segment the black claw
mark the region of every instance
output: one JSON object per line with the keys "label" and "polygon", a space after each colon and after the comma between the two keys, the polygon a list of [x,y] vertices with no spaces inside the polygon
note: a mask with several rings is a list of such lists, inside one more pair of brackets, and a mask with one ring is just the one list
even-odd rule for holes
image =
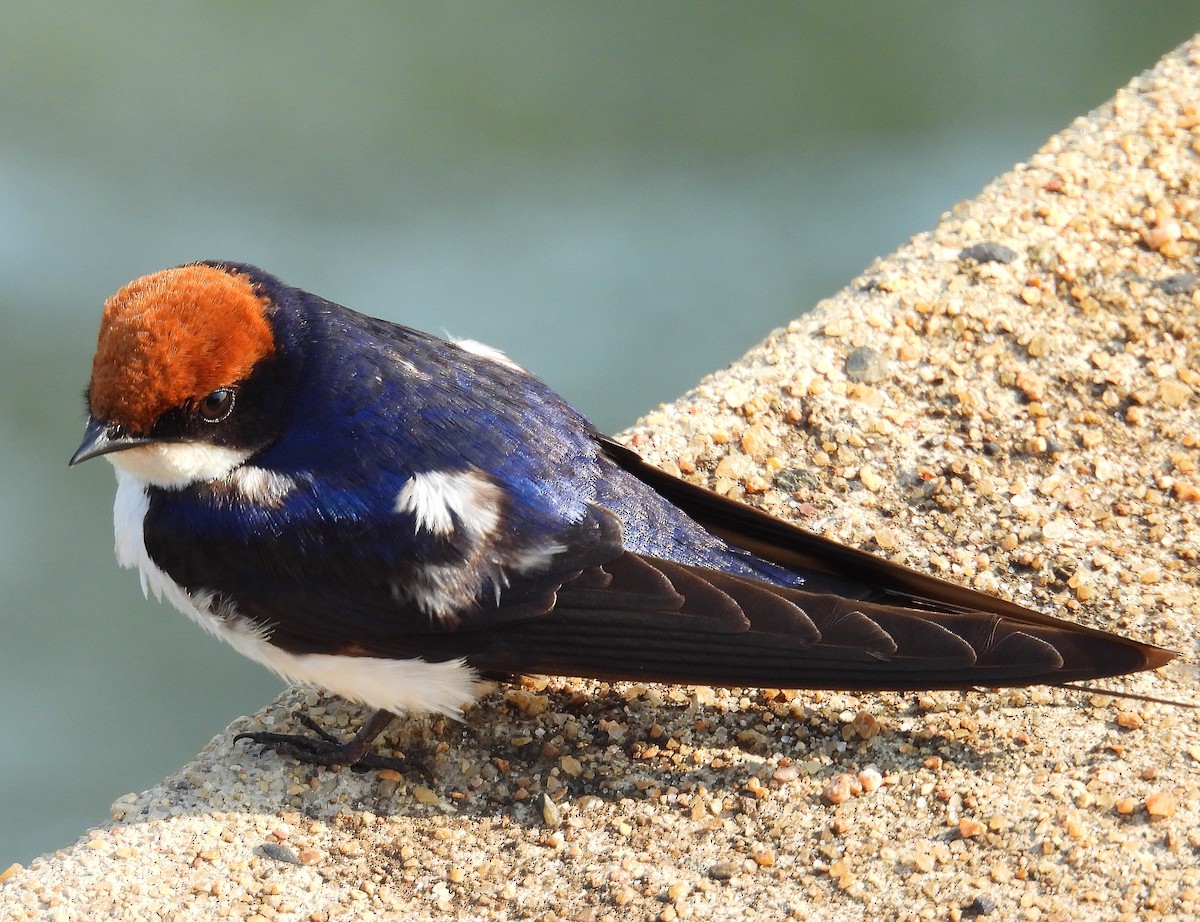
{"label": "black claw", "polygon": [[350,744],[353,740],[343,743],[319,725],[306,713],[301,711],[293,712],[293,717],[307,728],[315,733],[323,740],[331,745],[336,747]]}
{"label": "black claw", "polygon": [[270,732],[240,733],[235,736],[234,743],[244,739],[298,761],[324,766],[345,765],[358,772],[383,769],[390,769],[404,773],[415,770],[432,782],[432,773],[424,764],[401,756],[385,756],[369,750],[369,746],[394,718],[390,712],[381,710],[375,713],[350,740],[340,741],[321,727],[305,713],[297,712],[293,716],[316,736]]}

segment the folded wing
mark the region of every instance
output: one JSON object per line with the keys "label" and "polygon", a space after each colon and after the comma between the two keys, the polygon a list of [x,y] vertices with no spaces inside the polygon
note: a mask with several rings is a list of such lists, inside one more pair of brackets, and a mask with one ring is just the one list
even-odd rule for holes
{"label": "folded wing", "polygon": [[468,660],[485,671],[560,674],[615,680],[858,690],[909,690],[1050,684],[1121,674],[1162,665],[1172,654],[1144,644],[1037,615],[1028,620],[992,612],[939,606],[929,599],[922,608],[910,608],[776,586],[751,579],[627,553],[608,564],[587,571],[561,585],[553,610],[543,616],[479,635],[481,646]]}

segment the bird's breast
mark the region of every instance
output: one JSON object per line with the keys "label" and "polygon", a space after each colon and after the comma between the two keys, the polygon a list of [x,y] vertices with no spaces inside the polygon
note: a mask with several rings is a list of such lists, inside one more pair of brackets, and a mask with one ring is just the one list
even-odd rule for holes
{"label": "bird's breast", "polygon": [[186,590],[154,562],[146,547],[144,525],[150,506],[150,484],[122,468],[118,468],[118,486],[114,510],[115,550],[119,565],[138,570],[144,594],[164,598],[208,632],[231,645],[236,651],[292,681],[319,686],[350,700],[399,713],[435,712],[457,717],[479,694],[480,686],[477,672],[460,660],[427,662],[419,658],[408,659],[321,653],[294,654],[270,642],[270,627],[239,614],[236,600],[207,589]]}

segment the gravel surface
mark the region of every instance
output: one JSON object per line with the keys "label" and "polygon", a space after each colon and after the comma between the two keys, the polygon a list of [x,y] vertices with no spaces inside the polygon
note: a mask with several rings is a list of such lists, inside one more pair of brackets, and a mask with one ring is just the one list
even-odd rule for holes
{"label": "gravel surface", "polygon": [[[291,690],[263,712],[233,724],[175,776],[113,805],[113,821],[62,850],[0,874],[2,919],[354,919],[424,917],[566,920],[691,919],[1179,919],[1200,914],[1200,731],[1196,711],[1057,689],[967,693],[849,695],[762,689],[717,690],[538,679],[496,689],[460,723],[416,719],[394,727],[382,744],[423,759],[437,778],[310,769],[231,741],[235,731],[290,726],[297,707],[346,734],[367,715],[311,690]],[[965,584],[1179,650],[1185,660],[1114,686],[1189,702],[1196,698],[1200,484],[1200,43],[1192,41],[896,254],[873,265],[845,290],[626,434],[628,441],[661,466],[830,536]]]}

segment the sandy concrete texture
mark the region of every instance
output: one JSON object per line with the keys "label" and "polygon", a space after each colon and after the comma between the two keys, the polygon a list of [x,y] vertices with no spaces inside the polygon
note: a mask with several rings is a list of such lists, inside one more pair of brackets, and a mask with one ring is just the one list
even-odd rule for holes
{"label": "sandy concrete texture", "polygon": [[[423,757],[437,778],[312,769],[231,741],[236,730],[291,727],[297,707],[346,734],[367,715],[313,690],[292,690],[263,711],[224,730],[180,772],[113,805],[113,820],[59,851],[3,873],[0,919],[564,919],[1185,919],[1200,913],[1200,727],[1196,711],[1059,689],[878,695],[620,685],[550,678],[495,689],[460,722],[425,718],[397,724],[379,745]],[[652,412],[623,437],[657,465],[838,540],[1059,615],[1180,650],[1180,662],[1112,687],[1192,702],[1197,696],[1200,511],[1200,42],[1192,40],[900,250],[675,403]]]}

